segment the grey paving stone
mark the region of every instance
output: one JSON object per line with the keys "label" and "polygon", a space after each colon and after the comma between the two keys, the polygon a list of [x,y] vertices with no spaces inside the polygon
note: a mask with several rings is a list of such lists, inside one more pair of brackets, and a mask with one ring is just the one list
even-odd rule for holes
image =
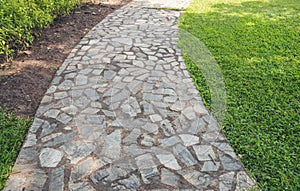
{"label": "grey paving stone", "polygon": [[150,182],[150,180],[148,179],[158,178],[159,174],[157,167],[152,158],[151,154],[145,154],[135,158],[136,159],[136,163],[140,171],[142,178],[142,179],[145,184],[149,184]]}
{"label": "grey paving stone", "polygon": [[60,147],[62,149],[67,153],[67,157],[70,161],[71,164],[75,164],[79,161],[88,156],[95,150],[95,146],[91,143],[82,142],[78,141],[72,141],[74,142],[69,142]]}
{"label": "grey paving stone", "polygon": [[121,130],[116,130],[110,134],[106,136],[104,143],[102,152],[104,156],[105,156],[111,159],[115,159],[119,158],[121,150]]}
{"label": "grey paving stone", "polygon": [[73,191],[96,191],[88,182],[84,182],[82,183],[75,183],[74,185],[72,182],[69,186],[70,190]]}
{"label": "grey paving stone", "polygon": [[181,139],[184,145],[188,147],[189,146],[194,145],[199,143],[199,137],[193,135],[187,134],[180,134],[179,136]]}
{"label": "grey paving stone", "polygon": [[140,155],[144,154],[148,152],[148,150],[140,148],[140,147],[135,144],[132,144],[128,146],[123,146],[123,149],[126,154],[134,156]]}
{"label": "grey paving stone", "polygon": [[45,121],[42,127],[42,131],[40,135],[40,137],[42,137],[49,134],[53,132],[57,126],[56,124],[51,124],[47,121]]}
{"label": "grey paving stone", "polygon": [[199,161],[205,161],[216,160],[216,156],[211,146],[209,145],[197,145],[193,146],[193,148],[196,154]]}
{"label": "grey paving stone", "polygon": [[230,172],[226,173],[220,176],[219,179],[219,190],[221,191],[225,191],[232,190],[232,189],[234,178],[235,173],[233,172]]}
{"label": "grey paving stone", "polygon": [[160,142],[161,146],[165,147],[169,147],[174,145],[180,142],[180,140],[177,136],[173,136],[168,138],[163,139],[159,139],[159,144]]}
{"label": "grey paving stone", "polygon": [[95,167],[98,168],[102,167],[101,166],[101,163],[97,160],[93,159],[92,157],[88,157],[88,158],[83,161],[82,161],[78,164],[72,168],[71,173],[71,180],[72,182],[76,182],[83,179],[83,178],[87,176],[93,171]]}
{"label": "grey paving stone", "polygon": [[124,138],[122,142],[126,145],[134,144],[138,143],[137,142],[138,137],[142,134],[140,129],[133,129],[128,136]]}
{"label": "grey paving stone", "polygon": [[142,138],[141,143],[141,145],[148,147],[149,147],[153,146],[155,139],[150,136],[146,134],[144,134],[140,137]]}
{"label": "grey paving stone", "polygon": [[157,154],[156,156],[159,160],[161,164],[162,164],[166,167],[174,170],[180,170],[181,168],[173,154],[169,153],[171,154],[166,154],[160,153],[162,154]]}
{"label": "grey paving stone", "polygon": [[119,182],[118,180],[118,184],[125,186],[125,191],[126,189],[131,190],[133,189],[134,190],[138,189],[141,185],[139,178],[135,175],[134,174],[130,176],[128,177],[130,178],[120,180]]}
{"label": "grey paving stone", "polygon": [[162,117],[160,115],[156,114],[152,115],[150,115],[150,118],[152,122],[157,122],[162,120]]}
{"label": "grey paving stone", "polygon": [[214,180],[215,179],[208,174],[204,173],[202,173],[197,171],[191,170],[184,170],[179,173],[187,180],[187,181],[196,187],[201,189],[202,188],[207,188]]}
{"label": "grey paving stone", "polygon": [[237,173],[237,183],[236,188],[235,190],[237,191],[248,190],[250,191],[255,185],[255,183],[249,175],[244,171],[241,171]]}
{"label": "grey paving stone", "polygon": [[173,146],[173,151],[177,158],[183,163],[187,166],[191,166],[197,164],[197,162],[192,155],[188,150],[187,148],[180,144],[177,144],[174,148]]}
{"label": "grey paving stone", "polygon": [[166,184],[173,187],[176,187],[178,184],[179,178],[180,180],[179,176],[176,175],[170,171],[164,168],[162,168],[161,171],[161,182],[164,184]]}
{"label": "grey paving stone", "polygon": [[116,76],[116,72],[109,70],[108,71],[104,71],[104,77],[109,80],[111,80]]}
{"label": "grey paving stone", "polygon": [[27,138],[23,146],[24,148],[29,147],[36,145],[37,139],[36,140],[36,135],[34,134],[29,134],[28,133]]}
{"label": "grey paving stone", "polygon": [[56,109],[53,109],[48,111],[43,115],[50,118],[56,118],[60,112],[60,111]]}
{"label": "grey paving stone", "polygon": [[124,113],[126,113],[130,115],[130,117],[134,117],[138,115],[137,114],[141,113],[141,110],[139,105],[136,99],[137,98],[132,97],[128,97],[130,98],[126,100],[121,106],[122,109]]}
{"label": "grey paving stone", "polygon": [[39,160],[40,160],[41,167],[56,167],[61,160],[63,156],[63,153],[60,151],[55,149],[49,148],[43,148],[39,156]]}
{"label": "grey paving stone", "polygon": [[61,167],[53,169],[50,174],[49,186],[49,190],[52,191],[63,191],[64,189],[64,168],[65,170],[64,166],[61,166]]}
{"label": "grey paving stone", "polygon": [[220,166],[220,162],[209,161],[205,161],[207,162],[204,162],[204,164],[201,170],[203,172],[207,172],[218,171]]}
{"label": "grey paving stone", "polygon": [[221,163],[222,164],[224,169],[227,170],[231,170],[233,171],[238,170],[242,170],[243,168],[239,162],[225,155],[221,152],[217,152],[219,153],[219,156]]}

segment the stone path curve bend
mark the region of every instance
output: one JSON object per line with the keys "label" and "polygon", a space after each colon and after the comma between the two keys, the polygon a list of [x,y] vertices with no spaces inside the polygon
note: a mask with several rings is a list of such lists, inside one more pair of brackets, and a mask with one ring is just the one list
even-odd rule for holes
{"label": "stone path curve bend", "polygon": [[[89,32],[73,50],[58,71],[41,103],[22,149],[14,167],[15,174],[11,175],[6,185],[5,191],[37,191],[44,190],[57,191],[66,190],[79,191],[112,190],[146,190],[161,191],[176,190],[180,191],[205,190],[249,190],[255,183],[249,176],[222,133],[218,124],[203,105],[198,93],[188,73],[180,50],[177,46],[178,36],[177,22],[181,12],[163,8],[184,8],[190,1],[166,1],[136,0],[111,14]],[[150,9],[145,7],[158,7],[161,9]]]}

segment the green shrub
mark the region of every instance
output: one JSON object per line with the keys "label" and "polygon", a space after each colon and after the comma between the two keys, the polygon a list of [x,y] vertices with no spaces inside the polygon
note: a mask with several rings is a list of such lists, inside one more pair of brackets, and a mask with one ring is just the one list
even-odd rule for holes
{"label": "green shrub", "polygon": [[61,15],[68,14],[72,9],[80,4],[80,0],[0,0],[0,56],[4,56],[7,58],[11,57],[15,50],[23,49],[31,44],[34,38],[37,34],[33,32],[43,28],[50,24],[57,15]]}

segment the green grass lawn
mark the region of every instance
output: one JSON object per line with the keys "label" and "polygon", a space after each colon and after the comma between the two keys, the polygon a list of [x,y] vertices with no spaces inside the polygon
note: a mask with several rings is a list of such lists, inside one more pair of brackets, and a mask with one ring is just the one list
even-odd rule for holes
{"label": "green grass lawn", "polygon": [[[239,155],[245,166],[257,182],[261,190],[300,190],[300,126],[299,122],[300,98],[300,0],[294,0],[199,0],[195,0],[190,6],[181,20],[180,27],[190,33],[207,46],[218,64],[223,75],[226,89],[226,113],[224,122],[222,127],[231,144]],[[186,59],[189,70],[207,106],[210,107],[210,90],[205,83],[205,79],[196,63],[187,55]]]}
{"label": "green grass lawn", "polygon": [[19,117],[16,117],[0,108],[0,190],[4,189],[5,182],[7,179],[10,172],[11,174],[13,165],[17,157],[22,145],[28,129],[29,128],[31,124],[31,120],[29,119],[23,119]]}

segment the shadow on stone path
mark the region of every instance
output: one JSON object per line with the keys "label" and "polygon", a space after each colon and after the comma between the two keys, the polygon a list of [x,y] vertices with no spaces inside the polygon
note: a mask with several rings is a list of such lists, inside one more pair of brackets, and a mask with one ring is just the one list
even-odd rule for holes
{"label": "shadow on stone path", "polygon": [[4,190],[20,191],[35,190],[73,190],[80,191],[107,190],[233,190],[250,189],[254,184],[223,135],[218,124],[205,108],[187,71],[180,50],[177,46],[178,38],[178,29],[177,22],[181,12],[171,10],[140,8],[142,1],[142,7],[150,7],[169,8],[170,2],[173,9],[185,7],[189,1],[166,1],[160,4],[156,1],[144,1],[136,0],[111,14],[88,33],[74,49],[57,73],[37,112],[36,117],[14,167],[18,173],[11,175]]}

